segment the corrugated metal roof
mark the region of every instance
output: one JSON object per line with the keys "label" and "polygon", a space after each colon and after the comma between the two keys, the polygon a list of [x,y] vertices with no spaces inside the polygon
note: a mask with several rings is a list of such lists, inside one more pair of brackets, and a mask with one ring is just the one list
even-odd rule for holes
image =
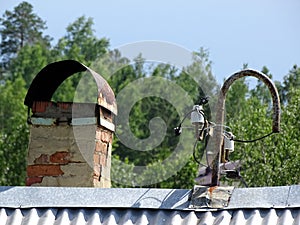
{"label": "corrugated metal roof", "polygon": [[85,225],[83,224],[94,225],[102,224],[109,225],[151,225],[180,224],[185,225],[189,224],[210,225],[278,225],[282,224],[287,225],[300,225],[300,209],[242,209],[201,212],[197,211],[167,210],[141,209],[100,209],[86,208],[82,209],[74,208],[44,208],[16,209],[2,208],[0,211],[0,225],[15,225],[19,224],[26,225],[78,225]]}
{"label": "corrugated metal roof", "polygon": [[231,225],[250,225],[283,224],[300,225],[300,185],[295,186],[252,188],[234,188],[228,207],[221,209],[204,208],[198,209],[189,209],[189,207],[192,190],[164,189],[127,189],[71,188],[45,187],[0,187],[0,225],[20,224],[24,225],[28,224],[32,225],[51,224],[55,225],[66,224],[86,224],[90,225],[101,224],[109,225],[152,224],[191,224],[214,225],[218,224]]}

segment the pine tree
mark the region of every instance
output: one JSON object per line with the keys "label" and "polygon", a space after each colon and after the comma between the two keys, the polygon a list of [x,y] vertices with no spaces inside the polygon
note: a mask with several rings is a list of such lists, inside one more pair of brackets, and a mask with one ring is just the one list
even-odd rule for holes
{"label": "pine tree", "polygon": [[49,45],[51,40],[49,36],[43,36],[43,31],[47,28],[45,22],[38,16],[33,12],[33,6],[26,2],[22,2],[11,11],[5,11],[5,12],[2,18],[0,18],[0,29],[1,39],[0,48],[1,56],[0,60],[2,67],[6,68],[11,58],[15,57],[19,50],[22,49],[26,45],[32,45],[38,42],[42,44]]}

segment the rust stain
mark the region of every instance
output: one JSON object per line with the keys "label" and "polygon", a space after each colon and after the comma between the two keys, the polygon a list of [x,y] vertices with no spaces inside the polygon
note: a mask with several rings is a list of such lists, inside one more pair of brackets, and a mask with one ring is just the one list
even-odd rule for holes
{"label": "rust stain", "polygon": [[209,187],[208,190],[212,195],[212,192],[218,187],[216,186],[212,186],[214,187]]}
{"label": "rust stain", "polygon": [[219,186],[212,186],[214,187],[210,187],[208,188],[208,192],[210,196],[211,197],[212,197],[213,191]]}

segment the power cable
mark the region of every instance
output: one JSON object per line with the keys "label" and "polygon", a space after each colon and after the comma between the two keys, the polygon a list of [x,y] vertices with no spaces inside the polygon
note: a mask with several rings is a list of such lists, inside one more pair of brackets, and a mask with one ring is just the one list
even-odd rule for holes
{"label": "power cable", "polygon": [[257,141],[265,138],[273,134],[275,132],[272,132],[268,134],[258,138],[251,140],[242,140],[236,139],[233,137],[229,140],[232,140],[236,142],[245,143],[249,143]]}

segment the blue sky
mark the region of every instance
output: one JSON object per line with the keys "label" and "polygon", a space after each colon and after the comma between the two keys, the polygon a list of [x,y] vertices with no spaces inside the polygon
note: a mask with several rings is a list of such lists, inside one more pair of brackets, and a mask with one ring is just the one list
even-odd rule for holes
{"label": "blue sky", "polygon": [[[94,21],[94,28],[98,37],[106,37],[110,39],[111,48],[134,42],[148,40],[166,41],[183,47],[191,51],[197,50],[201,47],[208,49],[214,74],[219,81],[241,69],[244,63],[248,63],[250,68],[261,70],[265,64],[273,75],[274,80],[282,80],[295,63],[300,66],[300,0],[294,0],[199,0],[195,1],[187,0],[144,1],[138,0],[117,1],[87,0],[83,1],[67,0],[27,0],[34,6],[34,12],[47,22],[48,29],[45,33],[55,38],[54,43],[65,34],[66,27],[80,16],[92,17]],[[11,10],[22,1],[16,0],[0,0],[0,11],[1,15],[7,10]]]}

